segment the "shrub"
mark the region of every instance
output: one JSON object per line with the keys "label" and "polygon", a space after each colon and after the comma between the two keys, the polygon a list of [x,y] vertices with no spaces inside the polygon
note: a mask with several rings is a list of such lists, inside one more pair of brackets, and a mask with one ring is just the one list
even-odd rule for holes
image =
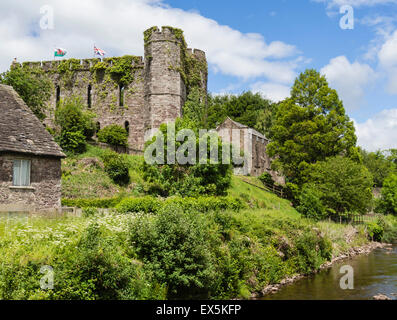
{"label": "shrub", "polygon": [[65,300],[78,299],[123,300],[164,298],[163,291],[159,289],[142,270],[140,265],[132,262],[127,256],[117,249],[115,241],[106,237],[101,227],[95,223],[91,223],[82,234],[76,248],[66,255],[58,263],[56,283],[51,299],[60,299]]}
{"label": "shrub", "polygon": [[168,289],[168,299],[175,299],[209,298],[216,288],[218,280],[216,257],[214,250],[216,240],[210,230],[209,222],[201,216],[192,214],[186,214],[177,206],[168,206],[166,210],[162,210],[155,219],[149,219],[145,216],[136,218],[130,227],[129,240],[136,250],[138,256],[144,263],[146,268],[152,272],[157,282],[166,285]]}
{"label": "shrub", "polygon": [[272,187],[274,184],[275,183],[272,177],[269,173],[266,172],[264,173],[260,176],[259,175],[259,180],[266,186]]}
{"label": "shrub", "polygon": [[103,157],[105,171],[114,182],[120,185],[125,185],[129,184],[130,180],[129,171],[129,164],[122,155],[109,151]]}
{"label": "shrub", "polygon": [[63,131],[60,135],[56,137],[56,140],[63,150],[70,153],[79,154],[84,153],[86,150],[86,138],[82,133],[81,131],[74,131],[76,132],[68,131]]}
{"label": "shrub", "polygon": [[62,199],[62,205],[65,206],[69,207],[88,208],[102,208],[104,209],[113,208],[119,203],[122,201],[122,198],[115,197],[117,198],[101,199]]}
{"label": "shrub", "polygon": [[89,112],[83,111],[83,104],[80,98],[71,98],[64,101],[61,101],[55,112],[55,123],[60,127],[60,131],[56,138],[57,141],[65,151],[73,153],[83,153],[86,149],[85,141],[93,136],[95,130],[95,126],[93,119],[95,115]]}
{"label": "shrub", "polygon": [[84,208],[82,212],[82,216],[85,217],[96,216],[94,215],[98,214],[98,209],[93,207],[88,207]]}
{"label": "shrub", "polygon": [[316,220],[320,220],[324,219],[327,215],[327,211],[321,200],[321,194],[315,186],[308,184],[304,185],[303,189],[299,197],[299,205],[296,210],[304,216]]}
{"label": "shrub", "polygon": [[210,197],[188,198],[174,197],[162,200],[148,196],[149,197],[125,199],[116,206],[117,211],[121,213],[137,213],[141,212],[148,213],[152,213],[156,214],[168,206],[176,206],[185,212],[189,212],[206,213],[215,211],[216,212],[228,210],[238,212],[246,207],[244,203],[240,199],[232,197]]}
{"label": "shrub", "polygon": [[367,228],[368,235],[370,240],[375,241],[382,241],[384,233],[384,226],[380,222],[379,220],[377,221],[373,221],[366,224]]}
{"label": "shrub", "polygon": [[[167,124],[162,124],[158,133],[151,141],[146,144],[145,151],[145,159],[150,159],[155,158],[154,162],[148,161],[144,163],[143,170],[148,192],[152,194],[166,197],[174,195],[181,196],[191,196],[196,197],[202,195],[208,195],[221,196],[226,195],[227,191],[231,184],[232,171],[230,164],[222,164],[222,142],[219,137],[214,138],[211,146],[207,146],[207,163],[200,164],[197,154],[192,156],[191,163],[182,165],[178,163],[172,164],[167,164],[166,154],[174,152],[168,149],[169,138],[167,135],[169,130]],[[193,143],[195,152],[200,150],[200,142],[206,139],[211,140],[207,137],[197,138],[199,135],[198,131],[191,122],[187,120],[177,119],[175,123],[175,128],[176,136],[184,129],[192,130],[195,136],[193,141],[189,136],[190,147]],[[186,140],[182,142],[175,139],[175,141],[171,141],[177,151],[186,147]],[[216,146],[218,149],[217,157],[218,163],[212,163],[210,160],[211,150],[216,150]],[[164,153],[161,147],[164,145]],[[164,144],[162,140],[164,137]]]}
{"label": "shrub", "polygon": [[161,207],[163,203],[159,200],[155,198],[148,196],[147,197],[139,198],[125,199],[119,203],[116,207],[117,211],[120,213],[137,213],[141,212],[146,213],[157,213]]}
{"label": "shrub", "polygon": [[101,142],[106,143],[117,146],[127,146],[128,144],[128,135],[127,130],[122,127],[118,125],[110,125],[105,127],[97,133],[98,140]]}

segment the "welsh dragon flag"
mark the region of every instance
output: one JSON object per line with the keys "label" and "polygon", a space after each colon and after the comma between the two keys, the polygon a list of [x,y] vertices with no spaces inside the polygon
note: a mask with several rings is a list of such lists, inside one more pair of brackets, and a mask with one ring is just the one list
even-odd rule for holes
{"label": "welsh dragon flag", "polygon": [[56,48],[54,52],[54,57],[62,57],[66,55],[67,51],[61,48]]}

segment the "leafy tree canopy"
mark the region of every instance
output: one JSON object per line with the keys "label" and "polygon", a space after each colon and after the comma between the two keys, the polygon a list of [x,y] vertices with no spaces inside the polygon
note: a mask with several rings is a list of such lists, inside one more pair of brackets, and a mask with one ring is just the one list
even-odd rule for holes
{"label": "leafy tree canopy", "polygon": [[[198,129],[195,123],[188,119],[182,119],[178,118],[175,123],[175,137],[168,137],[168,125],[163,123],[160,127],[160,135],[154,136],[152,140],[146,144],[145,153],[145,157],[150,156],[160,159],[163,164],[159,163],[150,164],[146,160],[143,168],[144,174],[144,178],[147,183],[149,193],[156,194],[163,196],[177,195],[186,196],[196,196],[204,194],[211,195],[225,195],[231,183],[232,170],[230,164],[222,164],[222,142],[216,134],[215,143],[208,143],[204,153],[207,152],[207,159],[206,163],[200,163],[198,155],[200,148],[200,139],[207,139],[207,143],[211,140],[207,137],[199,138]],[[175,145],[175,151],[169,152],[172,154],[184,147],[187,142],[193,142],[189,146],[194,148],[196,153],[192,153],[196,163],[190,163],[182,164],[177,161],[173,164],[169,161],[168,149],[172,148],[171,144]],[[186,136],[184,140],[180,141],[176,136],[184,129],[188,129],[195,133],[192,137]],[[217,163],[211,162],[211,148],[217,147],[216,157]],[[165,147],[159,150],[151,150],[150,148],[158,143]],[[186,149],[183,154],[194,151]]]}
{"label": "leafy tree canopy", "polygon": [[272,107],[272,103],[268,100],[263,98],[260,94],[254,94],[249,91],[237,96],[233,95],[217,96],[210,96],[208,100],[208,115],[207,120],[208,128],[215,128],[223,122],[228,117],[252,128],[256,128],[263,132],[264,125],[257,127],[258,121],[261,119],[265,119],[265,116]]}
{"label": "leafy tree canopy", "polygon": [[368,169],[372,174],[374,178],[374,187],[382,187],[384,181],[391,173],[396,172],[396,166],[390,157],[385,156],[385,154],[380,151],[374,152],[368,152],[364,150],[361,150],[361,156],[363,160],[363,163]]}
{"label": "leafy tree canopy", "polygon": [[12,86],[37,117],[42,121],[45,117],[45,105],[51,95],[51,91],[53,90],[53,85],[49,78],[45,75],[44,71],[38,68],[22,67],[19,65],[13,65],[10,70],[0,75],[0,83]]}
{"label": "leafy tree canopy", "polygon": [[380,208],[383,213],[388,214],[392,214],[397,215],[397,174],[391,174],[390,176],[385,179],[382,190],[382,197],[380,203]]}
{"label": "leafy tree canopy", "polygon": [[354,213],[365,214],[371,206],[373,197],[372,193],[373,179],[371,174],[365,166],[354,161],[346,157],[339,156],[329,158],[324,161],[320,161],[310,166],[306,173],[311,184],[318,193],[322,203],[328,210],[329,214],[342,215],[348,213]]}
{"label": "leafy tree canopy", "polygon": [[83,110],[83,104],[80,98],[73,97],[60,102],[57,107],[55,114],[55,122],[58,127],[56,133],[56,140],[65,151],[73,153],[81,153],[85,151],[86,141],[94,135],[96,128],[95,124],[93,121],[95,114]]}
{"label": "leafy tree canopy", "polygon": [[314,70],[307,70],[296,79],[291,91],[291,97],[278,104],[270,130],[270,137],[272,141],[268,147],[269,156],[276,157],[275,166],[281,169],[289,180],[300,185],[305,181],[302,174],[309,165],[335,155],[346,155],[359,160],[358,152],[355,146],[357,140],[353,123],[346,114],[342,102],[339,98],[337,92],[329,87],[326,78]]}

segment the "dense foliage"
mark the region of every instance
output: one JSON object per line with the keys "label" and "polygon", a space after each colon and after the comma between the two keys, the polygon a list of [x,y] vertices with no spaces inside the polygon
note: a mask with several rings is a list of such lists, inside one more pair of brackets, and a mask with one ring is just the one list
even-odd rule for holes
{"label": "dense foliage", "polygon": [[13,65],[10,70],[0,75],[0,83],[12,86],[37,117],[41,120],[45,118],[45,106],[51,95],[51,91],[53,90],[53,85],[49,78],[45,74],[43,70],[39,68],[31,68],[26,66],[22,67],[19,65]]}
{"label": "dense foliage", "polygon": [[386,214],[392,214],[397,215],[397,174],[391,174],[390,176],[385,179],[381,193],[381,198],[378,209],[382,212]]}
{"label": "dense foliage", "polygon": [[121,127],[123,126],[113,124],[105,127],[98,132],[97,135],[99,141],[105,143],[106,143],[117,146],[127,146],[128,144],[128,134],[125,128]]}
{"label": "dense foliage", "polygon": [[[231,164],[222,164],[222,141],[216,136],[214,145],[207,143],[207,160],[202,164],[199,158],[200,140],[198,130],[194,123],[186,119],[177,119],[175,123],[175,137],[168,137],[168,126],[164,123],[160,128],[160,135],[154,136],[152,140],[146,144],[145,153],[145,159],[151,157],[156,158],[156,163],[149,163],[146,160],[143,168],[144,174],[144,178],[147,183],[149,193],[163,196],[178,195],[184,196],[215,195],[225,195],[230,186],[232,173]],[[169,164],[168,157],[168,149],[175,145],[175,152],[171,150],[169,153],[173,155],[189,141],[192,141],[192,146],[195,150],[188,150],[194,153],[192,157],[195,163],[180,164],[177,160],[174,164]],[[194,133],[194,137],[187,137],[182,141],[177,141],[178,133],[184,129],[190,129]],[[217,163],[212,163],[210,155],[211,148],[218,148],[216,155]],[[163,150],[150,149],[157,144],[164,146]],[[204,140],[210,141],[209,137],[200,138]],[[183,154],[188,151],[186,149]]]}
{"label": "dense foliage", "polygon": [[372,189],[373,181],[371,173],[362,165],[355,162],[348,158],[339,156],[330,158],[325,161],[320,161],[310,167],[307,171],[308,181],[313,186],[308,189],[306,189],[301,197],[304,201],[301,206],[306,206],[309,200],[318,207],[318,217],[324,216],[323,209],[317,200],[320,199],[322,204],[326,207],[329,215],[341,215],[349,213],[354,213],[365,214],[372,205]]}
{"label": "dense foliage", "polygon": [[[98,214],[93,209],[88,218],[73,218],[57,220],[36,218],[25,224],[7,222],[7,232],[0,235],[0,299],[166,299],[211,298],[228,299],[238,297],[249,298],[252,292],[260,292],[266,285],[278,283],[286,277],[299,273],[307,273],[318,269],[322,263],[331,258],[332,248],[329,240],[314,230],[311,223],[300,220],[258,211],[227,212],[223,211],[201,213],[190,209],[186,211],[176,203],[170,203],[159,211],[157,215],[141,214],[136,215]],[[51,266],[55,272],[53,290],[40,290],[40,280],[44,275],[39,271],[43,265]],[[2,220],[0,226],[5,227]]]}
{"label": "dense foliage", "polygon": [[205,213],[213,211],[217,212],[226,210],[235,211],[239,211],[247,207],[239,198],[230,197],[206,197],[190,198],[172,197],[165,200],[148,196],[140,198],[128,198],[123,200],[116,206],[116,210],[120,213],[138,213],[140,212],[157,214],[166,207],[172,204],[177,205],[185,211],[191,210],[195,212]]}
{"label": "dense foliage", "polygon": [[69,98],[59,103],[55,112],[55,122],[58,127],[56,139],[64,150],[71,153],[83,153],[86,149],[86,140],[90,139],[94,135],[96,128],[93,119],[95,116],[94,114],[83,110],[83,104],[80,98]]}
{"label": "dense foliage", "polygon": [[254,94],[249,91],[237,96],[233,95],[209,96],[208,102],[207,123],[207,128],[215,128],[223,122],[228,117],[238,122],[253,128],[255,128],[264,133],[266,125],[269,125],[270,117],[273,107],[272,103],[268,100],[263,98],[260,94]]}
{"label": "dense foliage", "polygon": [[297,78],[291,90],[291,97],[278,104],[270,131],[271,142],[267,149],[270,156],[277,158],[274,162],[275,166],[280,169],[291,182],[301,185],[304,179],[302,175],[308,166],[318,161],[323,161],[329,157],[344,154],[352,157],[357,156],[355,131],[353,123],[345,113],[344,107],[335,90],[329,88],[327,80],[315,70],[307,70]]}
{"label": "dense foliage", "polygon": [[390,157],[388,157],[383,153],[379,151],[375,152],[368,152],[364,150],[361,150],[361,155],[363,160],[363,164],[366,166],[373,176],[374,180],[374,187],[382,187],[384,181],[388,176],[394,172],[397,173],[395,164]]}
{"label": "dense foliage", "polygon": [[297,208],[298,212],[299,212],[305,217],[319,221],[327,217],[327,209],[324,205],[322,201],[322,197],[323,195],[319,189],[315,185],[311,184],[305,184],[299,196],[299,205]]}

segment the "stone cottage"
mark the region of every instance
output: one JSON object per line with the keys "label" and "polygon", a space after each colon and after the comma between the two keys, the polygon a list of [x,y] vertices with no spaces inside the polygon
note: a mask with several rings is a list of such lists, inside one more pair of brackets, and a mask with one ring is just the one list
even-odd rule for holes
{"label": "stone cottage", "polygon": [[269,140],[262,134],[254,129],[250,128],[247,126],[237,122],[228,117],[216,130],[221,138],[224,142],[236,145],[239,141],[240,150],[244,152],[244,167],[236,167],[234,170],[236,175],[244,175],[259,176],[265,172],[268,172],[272,176],[274,181],[280,184],[285,184],[284,178],[280,176],[277,172],[271,169],[271,158],[267,155],[266,150]]}
{"label": "stone cottage", "polygon": [[34,212],[55,211],[61,209],[61,158],[66,157],[62,151],[40,121],[25,104],[11,86],[0,85],[0,212]]}

